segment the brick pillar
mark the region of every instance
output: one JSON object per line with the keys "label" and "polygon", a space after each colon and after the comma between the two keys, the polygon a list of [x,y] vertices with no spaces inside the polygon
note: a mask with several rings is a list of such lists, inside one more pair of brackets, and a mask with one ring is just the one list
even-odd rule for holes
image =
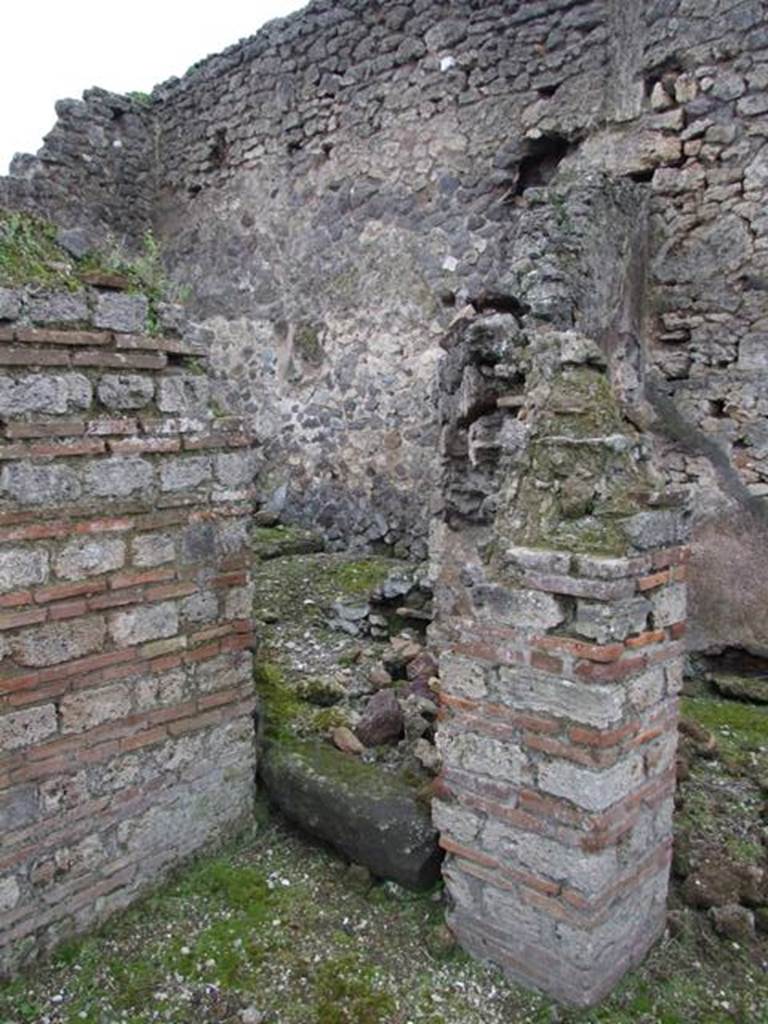
{"label": "brick pillar", "polygon": [[[518,349],[533,398],[500,399],[490,416],[486,391],[482,427],[450,418],[457,401],[445,402],[446,497],[433,537],[438,615],[432,638],[441,646],[442,715],[437,739],[444,761],[433,812],[447,856],[444,872],[453,905],[451,923],[463,947],[500,965],[513,980],[538,987],[565,1003],[588,1006],[603,997],[663,931],[671,849],[677,697],[681,682],[686,592],[682,516],[649,489],[642,440],[622,418],[596,347],[568,332],[537,337]],[[467,495],[482,493],[481,469],[493,500],[473,509]],[[458,375],[453,350],[453,394],[466,395],[468,374]],[[480,374],[470,336],[466,354],[472,377]],[[496,451],[489,469],[480,456]],[[473,432],[484,444],[473,450]]]}

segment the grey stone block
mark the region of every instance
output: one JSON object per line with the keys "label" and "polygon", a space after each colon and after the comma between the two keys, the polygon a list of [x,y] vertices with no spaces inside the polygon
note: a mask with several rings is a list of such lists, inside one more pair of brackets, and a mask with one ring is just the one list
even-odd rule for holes
{"label": "grey stone block", "polygon": [[510,590],[490,584],[483,584],[473,588],[471,592],[478,619],[482,621],[506,624],[522,627],[531,627],[544,630],[557,626],[564,620],[565,614],[558,601],[552,596],[537,590]]}
{"label": "grey stone block", "polygon": [[676,510],[663,509],[639,513],[624,522],[624,530],[634,545],[641,550],[686,544],[690,536],[690,525],[685,515]]}
{"label": "grey stone block", "polygon": [[635,754],[625,758],[609,768],[594,770],[563,760],[554,760],[540,763],[538,767],[538,785],[545,792],[567,799],[589,811],[603,811],[629,794],[641,784],[644,778],[644,767],[642,755]]}
{"label": "grey stone block", "polygon": [[171,534],[143,534],[135,537],[132,542],[133,562],[137,567],[153,567],[175,560],[175,537]]}
{"label": "grey stone block", "polygon": [[27,314],[33,322],[43,324],[60,324],[64,325],[87,324],[91,318],[85,292],[63,292],[48,292],[29,296],[27,300]]}
{"label": "grey stone block", "polygon": [[0,288],[0,320],[8,320],[12,321],[19,318],[21,311],[21,294],[17,289],[4,288]]}
{"label": "grey stone block", "polygon": [[173,602],[164,602],[159,604],[142,606],[115,613],[110,617],[109,632],[114,642],[120,646],[125,646],[176,635],[179,627],[179,618],[177,605]]}
{"label": "grey stone block", "polygon": [[661,587],[653,593],[650,599],[653,607],[652,617],[655,628],[662,628],[685,621],[687,613],[687,586],[681,582]]}
{"label": "grey stone block", "polygon": [[56,242],[71,255],[78,259],[80,259],[87,255],[93,248],[88,232],[84,229],[75,227],[77,228],[61,229],[57,232]]}
{"label": "grey stone block", "polygon": [[26,548],[10,548],[0,552],[0,592],[5,592],[45,582],[48,574],[49,560],[48,554],[45,550]]}
{"label": "grey stone block", "polygon": [[44,667],[76,659],[101,649],[105,638],[106,626],[103,617],[96,616],[85,619],[80,619],[69,622],[56,622],[26,630],[14,637],[11,642],[12,653],[20,665],[32,667]]}
{"label": "grey stone block", "polygon": [[247,451],[219,454],[214,457],[215,474],[217,481],[228,487],[235,488],[247,486],[252,483],[257,470],[258,462],[256,453]]}
{"label": "grey stone block", "polygon": [[520,747],[510,740],[497,740],[485,735],[480,735],[466,731],[455,732],[446,727],[438,731],[436,738],[436,746],[442,757],[443,762],[466,772],[503,780],[517,784],[526,784],[532,782],[532,774],[528,759]]}
{"label": "grey stone block", "polygon": [[211,591],[205,591],[190,596],[182,601],[180,609],[182,617],[186,622],[212,622],[218,615],[218,600],[215,593]]}
{"label": "grey stone block", "polygon": [[54,560],[54,567],[58,576],[67,580],[75,580],[107,572],[121,567],[125,561],[125,543],[122,539],[94,536],[72,542],[66,545]]}
{"label": "grey stone block", "polygon": [[0,377],[0,416],[22,416],[33,413],[62,414],[88,409],[92,400],[92,391],[91,384],[85,376],[78,374],[70,374],[53,376],[36,374],[18,378]]}
{"label": "grey stone block", "polygon": [[65,466],[34,465],[22,462],[4,466],[0,473],[0,490],[20,504],[34,506],[48,505],[73,501],[81,496],[82,486],[75,470]]}
{"label": "grey stone block", "polygon": [[93,323],[96,327],[117,332],[128,333],[143,333],[147,328],[149,306],[147,298],[142,295],[134,295],[108,292],[97,295],[93,317]]}
{"label": "grey stone block", "polygon": [[60,701],[60,711],[63,733],[82,732],[107,722],[125,717],[132,711],[131,684],[119,683],[109,686],[67,695]]}
{"label": "grey stone block", "polygon": [[154,397],[155,387],[152,377],[135,374],[107,374],[100,379],[97,385],[97,395],[102,404],[110,410],[132,410],[142,408],[150,403]]}
{"label": "grey stone block", "polygon": [[95,496],[112,498],[125,497],[139,491],[146,491],[154,485],[154,470],[151,463],[137,456],[116,457],[92,463],[87,469],[85,476],[85,485],[89,493]]}
{"label": "grey stone block", "polygon": [[366,866],[376,876],[392,879],[409,888],[418,889],[429,887],[439,878],[441,854],[437,844],[437,832],[430,820],[429,813],[411,790],[395,777],[350,760],[350,755],[308,741],[286,747],[270,742],[264,753],[261,765],[261,776],[270,797],[291,820],[310,833],[329,843],[354,862]]}
{"label": "grey stone block", "polygon": [[0,913],[6,913],[14,909],[17,905],[22,894],[17,881],[13,875],[0,880]]}
{"label": "grey stone block", "polygon": [[598,728],[608,728],[614,726],[622,719],[625,709],[625,696],[620,687],[582,683],[564,679],[557,679],[530,669],[502,667],[498,669],[498,680],[490,684],[490,698],[520,711],[533,711],[568,719]]}
{"label": "grey stone block", "polygon": [[173,491],[191,489],[210,479],[211,475],[211,459],[206,456],[193,456],[164,463],[161,467],[160,473],[161,487],[162,491]]}
{"label": "grey stone block", "polygon": [[163,413],[182,414],[193,414],[200,415],[206,412],[210,394],[210,384],[208,378],[202,375],[185,374],[181,375],[165,377],[159,382],[158,395],[158,407]]}
{"label": "grey stone block", "polygon": [[0,750],[9,751],[37,744],[57,732],[57,720],[55,704],[50,703],[41,706],[10,713],[0,717]]}

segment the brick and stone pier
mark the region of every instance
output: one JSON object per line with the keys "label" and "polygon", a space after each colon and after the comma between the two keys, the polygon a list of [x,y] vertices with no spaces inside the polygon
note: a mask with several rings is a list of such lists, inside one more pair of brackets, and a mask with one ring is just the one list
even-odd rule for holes
{"label": "brick and stone pier", "polygon": [[[500,964],[513,979],[536,986],[568,1004],[590,1005],[605,995],[628,968],[637,963],[664,929],[672,831],[677,702],[682,676],[686,606],[684,514],[648,489],[643,444],[621,417],[597,347],[567,331],[518,340],[515,359],[531,390],[514,402],[500,395],[491,414],[486,391],[481,417],[466,429],[468,381],[484,379],[481,370],[488,351],[502,351],[509,326],[497,319],[472,326],[452,351],[444,411],[445,504],[434,534],[439,618],[432,637],[441,647],[442,718],[437,738],[444,764],[434,811],[446,857],[445,874],[453,904],[451,922],[461,943],[474,954]],[[471,504],[485,487],[494,502]],[[481,354],[472,341],[482,337]]]}
{"label": "brick and stone pier", "polygon": [[200,348],[179,338],[143,334],[148,305],[143,297],[91,290],[45,296],[5,291],[0,332],[0,902],[0,975],[128,903],[171,865],[238,821],[250,808],[255,780],[248,535],[255,455],[239,421],[212,415]]}

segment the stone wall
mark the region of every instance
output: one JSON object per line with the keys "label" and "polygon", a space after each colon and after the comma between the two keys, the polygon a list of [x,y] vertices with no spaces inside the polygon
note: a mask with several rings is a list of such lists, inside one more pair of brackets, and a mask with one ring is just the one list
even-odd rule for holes
{"label": "stone wall", "polygon": [[204,351],[180,338],[145,334],[148,303],[143,296],[94,289],[51,294],[27,289],[0,291],[0,919],[0,974],[124,906],[175,862],[235,825],[249,810],[255,785],[248,529],[253,500],[254,453],[239,421],[212,415]]}
{"label": "stone wall", "polygon": [[[379,541],[419,555],[427,519],[421,495],[435,480],[434,421],[429,411],[440,334],[467,302],[477,311],[543,309],[556,282],[546,249],[531,250],[527,236],[542,205],[540,187],[553,180],[568,183],[594,171],[638,183],[647,198],[647,235],[637,237],[638,302],[600,343],[624,353],[623,388],[648,393],[644,421],[659,437],[659,464],[669,483],[691,489],[698,523],[692,558],[692,647],[703,651],[739,644],[755,653],[768,652],[768,637],[757,613],[765,596],[764,358],[765,272],[764,228],[766,117],[763,100],[768,51],[764,2],[666,0],[632,5],[564,0],[527,3],[418,2],[394,5],[359,1],[342,6],[318,2],[154,92],[159,157],[156,225],[169,246],[175,275],[194,285],[198,314],[209,319],[224,402],[249,414],[266,440],[278,506],[287,487],[285,515],[321,526],[338,543]],[[596,243],[591,257],[601,265],[597,302],[611,291],[612,269]]]}
{"label": "stone wall", "polygon": [[90,89],[81,100],[61,100],[56,105],[57,121],[36,156],[17,154],[12,163],[9,177],[0,177],[0,206],[37,214],[74,233],[65,237],[78,256],[90,249],[107,247],[129,252],[140,249],[143,236],[151,228],[151,211],[154,194],[153,141],[153,121],[146,99],[110,93],[102,89]]}
{"label": "stone wall", "polygon": [[[648,0],[632,6],[600,0],[540,0],[534,3],[419,0],[402,4],[316,0],[302,13],[280,21],[155,89],[149,106],[92,91],[82,105],[67,103],[38,161],[17,161],[15,178],[0,183],[0,201],[33,203],[74,223],[78,218],[135,242],[150,219],[161,236],[172,274],[191,289],[195,314],[207,321],[220,405],[244,416],[265,441],[267,491],[284,516],[322,529],[333,544],[377,545],[421,557],[429,518],[423,496],[438,481],[432,397],[443,331],[468,302],[480,312],[545,306],[555,281],[546,249],[516,251],[541,203],[540,187],[556,179],[566,184],[594,171],[637,183],[647,197],[648,237],[638,238],[637,294],[630,332],[620,323],[600,343],[624,353],[623,389],[648,392],[643,421],[659,435],[659,464],[670,482],[690,489],[698,522],[691,566],[693,649],[713,651],[732,644],[764,655],[768,639],[759,610],[766,595],[764,345],[766,77],[768,34],[763,0]],[[597,301],[611,290],[611,269],[596,243],[592,257],[603,266]]]}

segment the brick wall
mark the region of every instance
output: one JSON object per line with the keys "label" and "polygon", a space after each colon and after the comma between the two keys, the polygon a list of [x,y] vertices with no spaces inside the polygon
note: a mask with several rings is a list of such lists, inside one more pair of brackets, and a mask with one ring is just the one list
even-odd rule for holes
{"label": "brick wall", "polygon": [[202,352],[183,338],[145,334],[146,298],[93,289],[71,294],[3,293],[0,327],[0,889],[0,972],[7,972],[36,952],[125,905],[168,867],[238,821],[248,811],[253,791],[254,757],[248,523],[253,494],[254,452],[238,421],[211,413]]}

